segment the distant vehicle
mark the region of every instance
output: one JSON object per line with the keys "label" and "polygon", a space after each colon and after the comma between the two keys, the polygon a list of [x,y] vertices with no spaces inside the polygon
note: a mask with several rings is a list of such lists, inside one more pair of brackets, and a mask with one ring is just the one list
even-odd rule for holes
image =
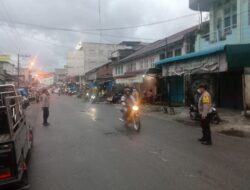
{"label": "distant vehicle", "polygon": [[0,188],[8,184],[19,183],[24,182],[27,175],[27,159],[32,147],[33,138],[33,134],[32,129],[28,124],[26,120],[25,114],[22,108],[20,100],[20,95],[19,97],[16,90],[13,85],[0,85],[0,148]]}
{"label": "distant vehicle", "polygon": [[112,96],[107,97],[106,101],[113,104],[120,104],[121,100],[120,102],[122,95],[123,94],[120,94],[116,93]]}
{"label": "distant vehicle", "polygon": [[72,83],[68,85],[68,95],[70,96],[78,94],[77,93],[77,87],[75,83]]}
{"label": "distant vehicle", "polygon": [[93,104],[97,102],[97,98],[95,94],[92,94],[90,97],[90,102]]}
{"label": "distant vehicle", "polygon": [[25,109],[30,105],[29,96],[28,89],[24,87],[21,87],[17,88],[17,90],[18,95],[22,96],[21,97],[21,104],[23,109]]}

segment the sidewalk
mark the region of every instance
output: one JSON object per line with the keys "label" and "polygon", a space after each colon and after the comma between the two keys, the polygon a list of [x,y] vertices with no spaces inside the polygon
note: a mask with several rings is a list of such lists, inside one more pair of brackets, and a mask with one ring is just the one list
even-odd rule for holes
{"label": "sidewalk", "polygon": [[[250,119],[243,116],[242,112],[238,110],[224,109],[220,109],[219,107],[218,111],[222,121],[219,125],[212,125],[212,131],[218,132],[221,133],[228,135],[243,137],[250,137]],[[159,119],[163,119],[167,120],[171,119],[189,126],[193,126],[195,127],[199,126],[199,122],[197,121],[192,121],[189,116],[189,108],[187,107],[174,107],[174,112],[176,113],[164,113],[163,110],[162,106],[156,105],[143,105],[141,109],[144,113],[144,114],[159,118]]]}

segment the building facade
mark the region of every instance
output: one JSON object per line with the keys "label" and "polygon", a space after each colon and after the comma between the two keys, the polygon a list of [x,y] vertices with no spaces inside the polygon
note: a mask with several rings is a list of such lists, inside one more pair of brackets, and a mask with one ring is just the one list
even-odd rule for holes
{"label": "building facade", "polygon": [[25,84],[29,84],[31,81],[32,77],[31,70],[28,68],[20,68],[19,75],[20,80]]}
{"label": "building facade", "polygon": [[[202,23],[199,28],[195,42],[195,52],[178,56],[175,58],[167,58],[158,62],[157,65],[163,68],[163,76],[175,78],[179,82],[167,88],[171,91],[178,89],[179,83],[183,85],[179,92],[183,91],[183,95],[180,99],[184,104],[188,105],[192,103],[194,94],[198,86],[201,82],[206,83],[213,98],[213,103],[220,107],[242,109],[250,106],[247,102],[246,87],[249,82],[247,77],[248,75],[246,71],[250,64],[250,58],[249,54],[250,50],[250,18],[249,14],[250,6],[250,1],[246,0],[215,0],[208,1],[202,0],[190,0],[190,9],[209,12],[210,16],[209,22]],[[169,97],[168,101],[173,104],[177,103],[174,97]]]}
{"label": "building facade", "polygon": [[66,81],[68,72],[68,69],[64,68],[56,68],[55,71],[55,83],[60,84],[61,84]]}
{"label": "building facade", "polygon": [[7,74],[12,75],[16,75],[17,74],[16,70],[15,65],[9,62],[1,62],[0,60],[0,70],[2,70],[6,72]]}
{"label": "building facade", "polygon": [[159,81],[159,78],[157,78],[157,72],[150,72],[156,70],[152,69],[155,68],[155,63],[166,58],[171,58],[179,56],[194,51],[194,44],[197,28],[199,27],[195,26],[158,41],[151,43],[129,55],[124,58],[120,59],[118,63],[113,66],[113,75],[117,84],[120,84],[132,86],[138,89],[141,94],[151,89],[156,97],[156,94],[161,94],[159,99],[166,99],[166,85],[163,80]]}
{"label": "building facade", "polygon": [[190,0],[190,8],[198,11],[209,12],[209,16],[210,20],[207,26],[203,24],[201,27],[203,27],[199,34],[197,36],[195,47],[196,51],[199,51],[224,45],[233,44],[239,44],[250,43],[250,0],[212,0],[208,1],[202,0]]}
{"label": "building facade", "polygon": [[109,59],[111,55],[111,53],[119,49],[122,49],[131,48],[127,46],[122,44],[112,44],[92,43],[86,43],[82,42],[78,44],[78,46],[77,50],[74,50],[68,53],[67,60],[68,75],[73,76],[79,76],[79,75],[83,76],[88,72],[93,69],[101,66],[109,62]]}

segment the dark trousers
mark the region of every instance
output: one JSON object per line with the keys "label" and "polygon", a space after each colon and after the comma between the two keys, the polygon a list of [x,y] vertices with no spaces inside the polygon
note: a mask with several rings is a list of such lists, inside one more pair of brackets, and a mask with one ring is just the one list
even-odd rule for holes
{"label": "dark trousers", "polygon": [[208,115],[205,119],[201,119],[201,124],[203,137],[201,138],[205,141],[210,142],[212,141],[211,136],[210,123],[210,119]]}
{"label": "dark trousers", "polygon": [[47,124],[49,122],[47,122],[49,115],[49,108],[47,107],[43,107],[43,124]]}

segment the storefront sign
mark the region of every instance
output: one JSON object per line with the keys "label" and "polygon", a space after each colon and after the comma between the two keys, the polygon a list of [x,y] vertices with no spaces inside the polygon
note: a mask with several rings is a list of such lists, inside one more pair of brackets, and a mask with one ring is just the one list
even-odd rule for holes
{"label": "storefront sign", "polygon": [[3,62],[7,62],[11,61],[11,59],[10,55],[0,55],[0,61]]}
{"label": "storefront sign", "polygon": [[124,78],[116,79],[116,84],[126,84],[139,83],[143,83],[143,76],[142,75],[138,75],[135,77]]}
{"label": "storefront sign", "polygon": [[163,76],[175,76],[187,74],[209,73],[211,73],[222,72],[227,71],[227,65],[226,61],[225,56],[224,54],[220,54],[218,55],[212,55],[200,58],[192,59],[181,62],[163,66]]}

